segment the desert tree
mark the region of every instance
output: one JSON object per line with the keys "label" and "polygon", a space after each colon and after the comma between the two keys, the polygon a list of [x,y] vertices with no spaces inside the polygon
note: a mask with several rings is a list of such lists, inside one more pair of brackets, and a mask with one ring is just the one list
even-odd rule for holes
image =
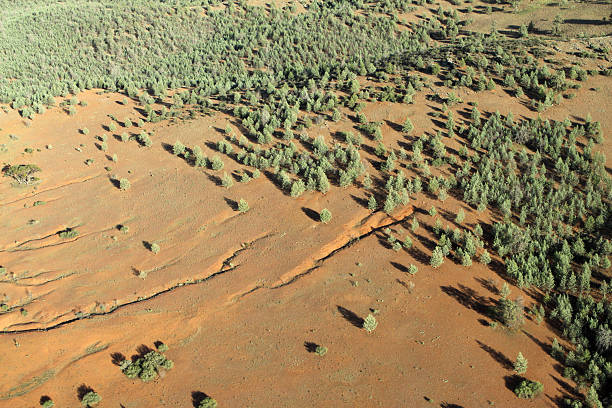
{"label": "desert tree", "polygon": [[332,216],[331,212],[327,209],[325,208],[320,212],[319,216],[322,223],[326,224],[331,220]]}

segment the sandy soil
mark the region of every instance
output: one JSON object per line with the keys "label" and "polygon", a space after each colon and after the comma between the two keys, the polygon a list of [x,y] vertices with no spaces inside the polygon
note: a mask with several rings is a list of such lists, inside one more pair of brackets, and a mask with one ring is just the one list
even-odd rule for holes
{"label": "sandy soil", "polygon": [[[136,127],[110,132],[108,114],[137,121],[134,103],[120,104],[121,96],[88,91],[78,96],[89,103],[72,118],[58,108],[49,111],[26,126],[16,113],[0,114],[0,141],[9,147],[0,157],[3,163],[37,163],[42,169],[40,185],[13,187],[7,178],[0,183],[0,264],[8,269],[0,279],[0,295],[10,311],[0,314],[0,362],[11,369],[0,372],[0,407],[35,407],[43,395],[51,396],[58,406],[77,406],[78,387],[88,385],[103,397],[100,407],[194,406],[205,392],[227,407],[361,406],[366,407],[517,407],[519,402],[513,394],[512,363],[520,350],[530,362],[527,377],[543,382],[545,393],[533,401],[520,401],[520,406],[554,407],[560,398],[575,391],[560,375],[560,366],[547,354],[553,337],[560,337],[554,328],[529,320],[518,333],[491,326],[490,308],[499,297],[500,267],[477,264],[467,268],[448,260],[437,270],[428,265],[434,239],[431,229],[436,219],[425,212],[434,204],[444,225],[454,226],[454,215],[460,207],[466,211],[465,227],[492,220],[489,212],[478,214],[451,196],[442,203],[423,194],[413,198],[411,205],[389,216],[364,209],[364,189],[333,187],[329,194],[309,193],[295,200],[282,192],[263,173],[260,178],[225,189],[219,185],[221,175],[247,169],[222,154],[225,166],[221,171],[196,169],[169,152],[177,139],[189,147],[199,145],[209,158],[230,119],[221,113],[177,124],[146,124],[154,145],[142,148],[136,141],[121,142],[117,136],[125,131],[135,135],[142,130]],[[414,135],[435,131],[439,124],[432,114],[440,109],[419,93],[413,105],[369,103],[364,110],[369,120],[382,120],[385,145],[398,148],[409,141],[394,129],[409,116],[415,125]],[[546,118],[582,120],[589,112],[606,130],[612,127],[609,111],[610,79],[603,77],[590,78],[572,99],[543,113]],[[126,378],[113,361],[113,354],[134,355],[141,344],[151,347],[156,340],[166,343],[175,366],[152,384]],[[456,118],[476,99],[481,112],[513,112],[516,118],[538,115],[499,89],[482,93],[457,91],[464,102],[452,108]],[[330,144],[335,131],[352,129],[353,124],[346,120],[309,128],[309,136],[323,135]],[[388,226],[396,237],[412,236],[414,249],[396,252],[388,247],[383,231]],[[375,313],[379,325],[372,334],[358,327],[367,313]],[[322,208],[330,209],[334,218],[326,226],[315,219]],[[309,341],[330,348],[322,358],[309,351]],[[362,153],[370,172],[378,159],[366,148]],[[241,197],[252,207],[243,215],[234,208]],[[117,178],[128,178],[132,187],[124,192],[116,187]],[[522,295],[530,307],[533,295],[512,287],[512,297]],[[610,155],[612,145],[608,137],[596,148]],[[61,239],[57,233],[70,227],[79,235]],[[414,234],[408,225],[415,216],[422,226]],[[95,137],[108,134],[106,152]],[[147,248],[155,241],[162,248],[156,255]],[[444,139],[449,148],[459,149],[459,141]],[[415,276],[407,272],[410,263],[419,267]],[[130,232],[120,232],[118,225],[126,225]]]}

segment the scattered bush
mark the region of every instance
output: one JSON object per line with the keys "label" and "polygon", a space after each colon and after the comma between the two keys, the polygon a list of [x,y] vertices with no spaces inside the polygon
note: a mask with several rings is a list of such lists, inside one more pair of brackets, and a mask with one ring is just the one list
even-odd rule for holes
{"label": "scattered bush", "polygon": [[238,209],[241,213],[245,213],[249,210],[249,206],[246,200],[245,200],[241,198],[239,201],[238,205]]}
{"label": "scattered bush", "polygon": [[153,350],[149,351],[145,354],[137,358],[133,361],[127,360],[123,360],[120,364],[120,368],[122,371],[128,378],[133,379],[138,378],[144,382],[148,382],[156,379],[158,377],[160,369],[170,370],[174,365],[173,361],[166,358],[162,353],[168,350],[167,345],[159,345],[157,351]]}
{"label": "scattered bush", "polygon": [[95,406],[100,402],[102,398],[94,391],[90,391],[83,395],[83,396],[81,400],[81,405],[84,407],[91,407]]}
{"label": "scattered bush", "polygon": [[517,388],[515,388],[514,392],[519,398],[526,399],[530,399],[535,397],[540,394],[543,390],[543,386],[540,382],[527,380],[526,379],[521,382]]}
{"label": "scattered bush", "polygon": [[368,314],[368,316],[364,319],[363,324],[363,328],[370,333],[375,330],[378,324],[377,320],[376,319],[372,314]]}
{"label": "scattered bush", "polygon": [[325,224],[326,224],[331,220],[332,216],[331,212],[327,209],[323,209],[320,213],[319,215],[320,217],[320,221]]}
{"label": "scattered bush", "polygon": [[7,165],[1,170],[4,176],[13,178],[15,180],[20,184],[24,184],[29,185],[39,180],[34,174],[41,171],[40,167],[36,165],[32,164],[22,164],[20,165]]}
{"label": "scattered bush", "polygon": [[128,179],[124,178],[121,178],[119,181],[119,189],[123,191],[124,191],[130,188],[131,186],[131,184]]}
{"label": "scattered bush", "polygon": [[208,396],[201,400],[198,406],[198,408],[217,408],[217,404],[218,405],[216,400]]}

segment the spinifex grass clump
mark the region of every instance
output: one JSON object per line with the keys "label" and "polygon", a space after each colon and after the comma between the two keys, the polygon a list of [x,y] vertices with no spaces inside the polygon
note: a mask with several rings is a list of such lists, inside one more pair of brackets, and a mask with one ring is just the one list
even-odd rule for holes
{"label": "spinifex grass clump", "polygon": [[157,348],[157,350],[152,350],[132,361],[126,359],[121,362],[120,367],[122,371],[127,377],[132,379],[139,378],[144,382],[148,382],[154,380],[158,377],[160,369],[168,370],[172,368],[174,364],[171,360],[167,359],[162,353],[168,350],[168,347],[164,344],[160,344]]}

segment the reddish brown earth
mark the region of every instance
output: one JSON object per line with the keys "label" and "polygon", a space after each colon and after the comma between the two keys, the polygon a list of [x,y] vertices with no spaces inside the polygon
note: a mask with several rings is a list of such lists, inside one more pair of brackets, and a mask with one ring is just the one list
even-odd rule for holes
{"label": "reddish brown earth", "polygon": [[[557,399],[574,391],[547,350],[556,334],[554,328],[529,320],[518,333],[490,325],[488,307],[493,305],[502,282],[500,265],[463,267],[448,260],[437,270],[428,265],[434,237],[431,231],[435,219],[425,212],[434,204],[444,225],[451,225],[459,208],[466,210],[465,227],[492,220],[488,212],[478,213],[451,197],[441,203],[423,194],[413,197],[411,205],[389,216],[364,209],[364,189],[332,187],[328,194],[308,193],[296,200],[278,190],[265,173],[258,179],[226,189],[218,185],[221,174],[244,168],[225,155],[223,171],[195,169],[167,150],[178,139],[191,148],[198,144],[209,158],[216,153],[208,145],[220,140],[229,118],[219,114],[176,124],[146,124],[154,144],[148,149],[133,141],[124,143],[103,127],[111,122],[107,115],[138,120],[134,104],[120,105],[121,95],[86,92],[78,97],[88,102],[73,118],[54,108],[26,126],[14,111],[0,115],[0,141],[9,147],[0,157],[3,163],[36,163],[43,169],[36,187],[14,187],[6,177],[0,181],[0,264],[8,269],[0,281],[0,295],[13,310],[0,315],[0,339],[2,371],[0,375],[0,407],[35,407],[43,395],[51,396],[58,406],[78,406],[77,389],[84,383],[102,395],[101,407],[191,406],[199,391],[212,396],[224,407],[330,407],[334,406],[393,407],[444,406],[480,407],[555,406]],[[367,119],[384,121],[383,134],[387,147],[398,147],[403,135],[392,128],[409,116],[415,125],[414,135],[437,130],[431,114],[440,108],[419,94],[412,105],[367,103]],[[589,79],[573,99],[542,114],[545,118],[582,120],[589,112],[605,131],[612,127],[609,111],[610,80],[602,76]],[[128,379],[113,362],[113,352],[130,358],[141,344],[151,347],[156,340],[166,343],[175,367],[150,384]],[[500,89],[485,93],[456,92],[465,102],[453,108],[456,117],[476,99],[481,112],[513,112],[516,118],[537,115]],[[527,377],[543,382],[545,393],[533,401],[518,401],[511,390],[512,363],[520,350],[530,362]],[[396,252],[389,248],[382,230],[388,225],[399,239],[411,235],[415,248]],[[309,128],[309,136],[323,135],[330,144],[332,132],[353,128],[349,120]],[[375,309],[378,328],[369,334],[357,325]],[[324,357],[308,352],[305,342],[313,342],[330,348]],[[328,207],[334,216],[328,225],[317,222],[317,212]],[[238,199],[245,198],[252,209],[243,215],[234,209]],[[132,188],[121,192],[113,182],[115,177],[129,179]],[[63,240],[56,233],[69,227],[78,230],[78,236]],[[99,151],[95,137],[107,133],[108,152]],[[535,300],[515,287],[510,297],[522,295],[529,307]],[[374,178],[373,155],[363,152],[363,157]],[[144,242],[157,242],[161,249],[157,255],[149,251]],[[422,224],[415,234],[409,231],[413,216]],[[611,156],[610,138],[597,148]],[[459,141],[444,139],[450,148],[459,149]],[[420,269],[414,276],[406,272],[411,263]],[[119,223],[130,227],[127,234],[116,229]],[[117,153],[117,164],[109,159]]]}

